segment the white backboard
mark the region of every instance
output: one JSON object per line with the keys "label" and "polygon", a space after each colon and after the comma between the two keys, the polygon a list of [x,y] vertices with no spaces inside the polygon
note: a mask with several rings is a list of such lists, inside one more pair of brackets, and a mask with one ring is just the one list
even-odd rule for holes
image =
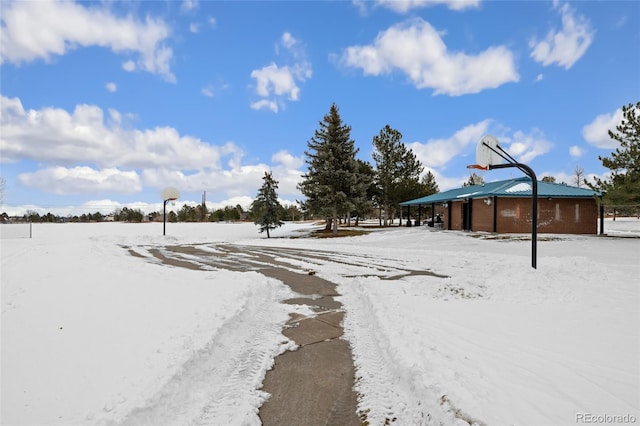
{"label": "white backboard", "polygon": [[476,163],[481,166],[486,167],[493,165],[502,164],[504,160],[496,151],[500,151],[497,138],[491,135],[484,135],[478,143],[476,151]]}
{"label": "white backboard", "polygon": [[180,193],[179,190],[173,187],[168,187],[162,190],[161,196],[163,200],[174,200],[180,197]]}

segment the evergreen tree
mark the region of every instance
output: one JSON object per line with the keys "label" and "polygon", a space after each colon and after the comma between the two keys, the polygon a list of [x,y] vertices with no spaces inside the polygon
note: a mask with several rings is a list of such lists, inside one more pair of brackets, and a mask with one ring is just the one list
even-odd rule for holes
{"label": "evergreen tree", "polygon": [[186,204],[184,204],[181,209],[177,212],[178,221],[183,222],[193,222],[197,221],[197,208]]}
{"label": "evergreen tree", "polygon": [[[270,238],[270,230],[274,229],[283,225],[285,223],[280,220],[281,216],[282,207],[279,202],[277,194],[278,182],[273,177],[271,172],[265,172],[263,179],[263,184],[259,190],[256,198],[253,202],[251,207],[254,218],[254,224],[260,226],[259,233],[267,231],[267,237]],[[233,210],[239,215],[236,209]]]}
{"label": "evergreen tree", "polygon": [[483,185],[484,181],[483,177],[473,172],[470,176],[468,181],[462,185],[465,187],[476,185]]}
{"label": "evergreen tree", "polygon": [[635,106],[631,104],[622,107],[623,113],[623,118],[620,125],[616,126],[616,132],[609,130],[609,136],[620,143],[619,147],[611,153],[611,157],[598,157],[602,162],[603,166],[611,170],[611,174],[605,181],[595,177],[595,183],[585,182],[590,188],[604,192],[603,204],[615,207],[635,208],[636,212],[640,207],[640,101]]}
{"label": "evergreen tree", "polygon": [[370,163],[356,158],[357,168],[357,183],[353,190],[354,204],[354,209],[352,213],[356,218],[355,226],[358,226],[359,218],[364,216],[369,213],[373,205],[372,201],[375,197],[377,192],[377,188],[375,184],[375,171]]}
{"label": "evergreen tree", "polygon": [[555,183],[556,179],[552,176],[545,176],[540,180],[543,182],[551,183]]}
{"label": "evergreen tree", "polygon": [[437,184],[434,176],[431,171],[428,171],[423,177],[420,182],[422,186],[422,194],[420,194],[421,197],[431,195],[439,192],[439,188]]}
{"label": "evergreen tree", "polygon": [[322,215],[327,221],[327,229],[332,229],[334,236],[338,232],[338,218],[354,210],[354,187],[358,186],[357,164],[355,156],[357,151],[354,146],[354,142],[350,137],[351,127],[343,124],[338,108],[334,103],[331,107],[329,113],[325,115],[314,135],[307,143],[308,149],[305,153],[308,170],[298,188],[306,198],[303,208],[312,214]]}
{"label": "evergreen tree", "polygon": [[384,226],[387,226],[391,212],[398,208],[398,203],[407,199],[414,198],[419,195],[420,190],[419,177],[423,170],[423,166],[417,159],[414,153],[401,142],[402,134],[387,124],[373,140],[374,149],[373,158],[376,165],[376,182],[380,191],[380,203],[384,210]]}

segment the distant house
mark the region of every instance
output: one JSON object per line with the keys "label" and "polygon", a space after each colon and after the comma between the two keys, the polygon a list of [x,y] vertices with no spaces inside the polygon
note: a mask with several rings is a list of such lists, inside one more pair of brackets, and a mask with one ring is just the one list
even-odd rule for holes
{"label": "distant house", "polygon": [[[418,210],[418,222],[423,210],[427,208],[432,218],[439,214],[443,218],[443,229],[478,231],[498,233],[531,233],[532,190],[530,177],[518,178],[458,188],[424,197],[399,203],[406,206],[410,217],[413,208]],[[593,234],[598,233],[598,216],[601,221],[601,233],[604,213],[598,206],[597,198],[601,197],[600,193],[594,190],[553,183],[538,181],[538,233]]]}

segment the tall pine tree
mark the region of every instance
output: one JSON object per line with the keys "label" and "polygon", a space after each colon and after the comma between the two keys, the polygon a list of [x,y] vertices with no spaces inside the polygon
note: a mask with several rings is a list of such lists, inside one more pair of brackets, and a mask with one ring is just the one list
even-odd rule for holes
{"label": "tall pine tree", "polygon": [[470,179],[461,186],[465,187],[477,185],[482,185],[485,183],[483,178],[484,177],[474,172],[472,172],[469,178]]}
{"label": "tall pine tree", "polygon": [[357,150],[354,146],[354,142],[350,137],[351,127],[343,124],[338,108],[334,103],[331,107],[329,113],[325,115],[314,135],[307,143],[308,149],[305,153],[308,170],[298,187],[306,199],[304,206],[312,214],[321,215],[327,219],[327,228],[331,227],[333,234],[337,235],[338,225],[338,218],[350,213],[356,208],[354,189],[364,185],[358,185],[357,163],[355,157]]}
{"label": "tall pine tree", "polygon": [[609,136],[620,143],[619,147],[611,153],[611,157],[598,157],[602,162],[603,166],[611,170],[611,174],[607,179],[603,180],[596,178],[595,183],[585,182],[590,187],[604,192],[603,204],[614,207],[640,210],[640,101],[634,105],[622,106],[623,116],[622,122],[616,128],[616,132],[609,130]]}
{"label": "tall pine tree", "polygon": [[370,163],[356,158],[357,172],[356,184],[352,190],[352,196],[354,205],[354,209],[349,218],[354,215],[356,219],[355,227],[359,225],[359,218],[365,216],[372,209],[372,202],[375,192],[374,178],[375,174],[373,167]]}
{"label": "tall pine tree", "polygon": [[422,177],[421,182],[422,188],[422,194],[420,194],[421,197],[431,195],[439,192],[439,188],[436,181],[435,177],[431,171],[429,171]]}
{"label": "tall pine tree", "polygon": [[285,224],[280,219],[280,213],[283,209],[279,202],[277,193],[278,183],[273,177],[271,172],[265,172],[262,185],[258,192],[256,199],[252,203],[251,208],[254,218],[254,223],[260,227],[259,232],[267,231],[267,237],[270,238],[270,231]]}
{"label": "tall pine tree", "polygon": [[407,148],[401,140],[403,134],[387,125],[373,139],[374,150],[373,157],[376,167],[376,182],[380,191],[380,198],[379,203],[384,209],[384,226],[388,225],[391,212],[398,208],[398,203],[405,200],[419,196],[420,188],[419,177],[423,170],[423,166],[416,157],[412,150]]}

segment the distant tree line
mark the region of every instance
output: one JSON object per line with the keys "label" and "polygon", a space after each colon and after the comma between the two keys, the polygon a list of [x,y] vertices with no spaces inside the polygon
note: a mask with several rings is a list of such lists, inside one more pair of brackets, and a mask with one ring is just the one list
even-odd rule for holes
{"label": "distant tree line", "polygon": [[[110,221],[123,222],[163,221],[162,212],[154,212],[147,214],[138,208],[123,207],[115,210],[110,214],[103,214],[99,212],[63,216],[50,213],[42,214],[29,209],[20,217],[11,217],[5,212],[1,213],[0,217],[3,222],[19,220],[24,222],[41,223],[57,223],[74,222],[81,223]],[[239,205],[228,206],[210,211],[204,205],[192,206],[186,204],[176,212],[172,211],[167,212],[167,222],[219,222],[252,221],[254,217],[252,210],[246,211]],[[303,213],[297,206],[293,205],[278,205],[278,216],[286,221],[301,220]]]}

